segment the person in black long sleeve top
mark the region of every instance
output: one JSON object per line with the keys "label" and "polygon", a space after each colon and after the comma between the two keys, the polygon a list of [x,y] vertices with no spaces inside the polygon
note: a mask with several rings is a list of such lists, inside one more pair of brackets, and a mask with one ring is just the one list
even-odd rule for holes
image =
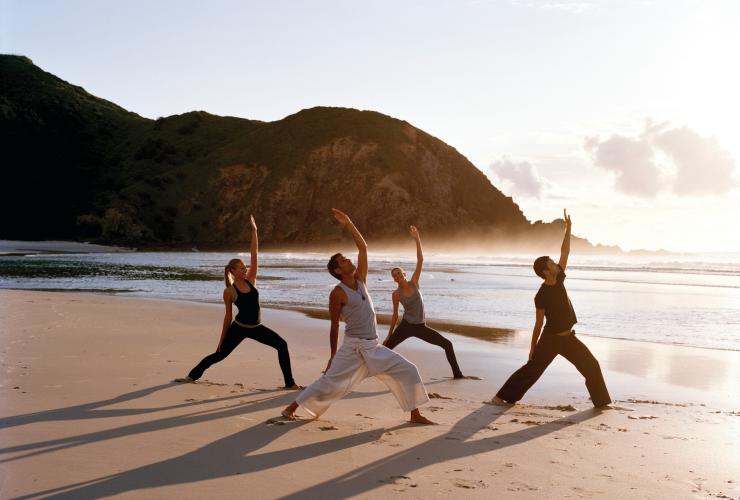
{"label": "person in black long sleeve top", "polygon": [[491,401],[495,404],[513,404],[520,400],[529,389],[539,378],[557,355],[561,355],[571,362],[584,377],[594,407],[605,407],[612,402],[605,384],[599,363],[588,349],[576,336],[573,327],[578,321],[564,285],[565,273],[570,249],[571,219],[564,209],[564,216],[566,227],[559,262],[555,262],[546,255],[536,259],[533,266],[535,273],[544,280],[534,299],[536,314],[528,362],[511,375]]}

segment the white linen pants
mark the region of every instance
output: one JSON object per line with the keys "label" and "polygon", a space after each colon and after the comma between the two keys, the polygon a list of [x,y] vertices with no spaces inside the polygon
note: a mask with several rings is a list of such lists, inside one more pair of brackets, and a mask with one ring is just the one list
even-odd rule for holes
{"label": "white linen pants", "polygon": [[394,395],[402,409],[410,412],[430,400],[416,366],[401,355],[380,344],[377,339],[360,339],[345,337],[344,342],[338,350],[328,371],[300,393],[295,401],[314,417],[318,417],[327,410],[330,405],[350,392],[360,382],[370,376],[374,376],[384,383]]}

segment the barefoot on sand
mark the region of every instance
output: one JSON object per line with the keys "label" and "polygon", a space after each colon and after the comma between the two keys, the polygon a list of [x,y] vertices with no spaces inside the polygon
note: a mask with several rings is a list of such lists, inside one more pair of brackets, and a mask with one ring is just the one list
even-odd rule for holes
{"label": "barefoot on sand", "polygon": [[293,386],[283,386],[282,389],[289,390],[301,390],[305,389],[305,386],[303,386],[296,384],[291,385]]}
{"label": "barefoot on sand", "polygon": [[506,401],[497,396],[495,396],[491,399],[491,403],[498,406],[508,406],[513,405],[513,404]]}
{"label": "barefoot on sand", "polygon": [[294,413],[294,411],[290,411],[289,407],[284,409],[281,413],[282,417],[289,420],[296,420],[297,418]]}
{"label": "barefoot on sand", "polygon": [[428,425],[438,425],[432,421],[421,415],[418,409],[411,411],[410,422],[419,424]]}
{"label": "barefoot on sand", "polygon": [[180,378],[176,378],[172,381],[174,382],[179,383],[193,383],[195,382],[191,377],[187,376],[185,377]]}

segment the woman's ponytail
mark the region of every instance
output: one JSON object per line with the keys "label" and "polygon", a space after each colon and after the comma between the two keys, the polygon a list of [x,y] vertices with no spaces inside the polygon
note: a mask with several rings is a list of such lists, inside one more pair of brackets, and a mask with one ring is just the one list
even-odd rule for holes
{"label": "woman's ponytail", "polygon": [[234,281],[231,271],[238,263],[243,263],[241,259],[237,258],[230,260],[228,264],[225,266],[224,273],[224,278],[226,288],[231,287]]}
{"label": "woman's ponytail", "polygon": [[233,280],[229,269],[229,266],[225,266],[224,271],[224,277],[225,285],[227,288],[231,286],[233,284]]}

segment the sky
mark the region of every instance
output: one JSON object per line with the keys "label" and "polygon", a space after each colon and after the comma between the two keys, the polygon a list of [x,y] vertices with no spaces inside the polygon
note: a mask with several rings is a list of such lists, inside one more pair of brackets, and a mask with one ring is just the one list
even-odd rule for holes
{"label": "sky", "polygon": [[591,1],[547,0],[299,1],[21,1],[0,0],[0,52],[29,56],[41,68],[150,119],[200,109],[214,114],[272,121],[313,106],[339,106],[373,110],[410,122],[459,150],[499,188],[517,202],[529,220],[554,220],[566,206],[573,217],[573,233],[595,242],[627,249],[664,249],[681,252],[740,252],[740,132],[736,124],[740,111],[740,29],[740,4],[737,0]]}

